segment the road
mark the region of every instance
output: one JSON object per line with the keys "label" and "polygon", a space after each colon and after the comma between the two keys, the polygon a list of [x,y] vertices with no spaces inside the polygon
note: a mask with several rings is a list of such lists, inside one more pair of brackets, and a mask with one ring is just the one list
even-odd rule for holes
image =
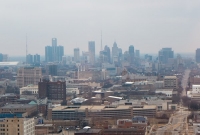
{"label": "road", "polygon": [[[186,128],[187,126],[187,116],[191,113],[188,111],[183,111],[187,109],[181,106],[183,105],[181,103],[179,111],[174,113],[173,116],[170,117],[168,124],[164,125],[166,126],[161,127],[156,131],[156,135],[176,135],[183,134],[188,132]],[[183,76],[182,80],[182,84],[183,90],[181,96],[185,96],[187,95],[186,90],[186,89],[188,85],[188,80],[190,72],[190,70],[188,69],[186,69]]]}
{"label": "road", "polygon": [[186,69],[183,76],[181,84],[183,89],[182,93],[182,97],[187,95],[186,92],[186,88],[188,85],[188,80],[190,72],[190,70],[188,69]]}

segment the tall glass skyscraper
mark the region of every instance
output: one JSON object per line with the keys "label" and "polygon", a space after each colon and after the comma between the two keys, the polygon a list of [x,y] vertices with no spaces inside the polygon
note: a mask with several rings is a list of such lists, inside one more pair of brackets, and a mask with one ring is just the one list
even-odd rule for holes
{"label": "tall glass skyscraper", "polygon": [[94,65],[95,63],[95,41],[89,41],[88,44],[89,58],[89,60],[90,64]]}
{"label": "tall glass skyscraper", "polygon": [[52,38],[52,46],[46,46],[45,49],[45,61],[48,62],[61,62],[62,60],[62,56],[64,56],[64,47],[60,45],[58,47],[57,44],[57,40],[56,38]]}

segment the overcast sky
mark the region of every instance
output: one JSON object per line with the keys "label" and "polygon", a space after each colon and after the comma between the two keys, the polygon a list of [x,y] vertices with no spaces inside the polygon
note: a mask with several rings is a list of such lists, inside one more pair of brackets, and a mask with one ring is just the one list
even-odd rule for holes
{"label": "overcast sky", "polygon": [[56,37],[59,44],[65,46],[65,54],[69,55],[73,54],[73,48],[79,47],[81,51],[88,51],[88,41],[93,40],[96,42],[96,53],[99,52],[101,43],[101,32],[102,30],[103,44],[112,47],[114,41],[116,41],[119,47],[124,51],[128,50],[129,45],[134,45],[135,49],[139,49],[141,53],[156,53],[163,47],[172,47],[175,52],[195,52],[196,48],[200,47],[200,0],[1,0],[0,7],[0,52],[12,56],[25,56],[26,32],[28,36],[28,53],[44,55],[44,47],[47,45],[51,45],[51,38]]}

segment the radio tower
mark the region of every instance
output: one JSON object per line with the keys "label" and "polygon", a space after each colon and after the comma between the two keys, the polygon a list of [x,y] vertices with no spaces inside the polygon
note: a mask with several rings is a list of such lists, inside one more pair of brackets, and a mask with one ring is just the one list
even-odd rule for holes
{"label": "radio tower", "polygon": [[28,51],[27,40],[27,33],[26,36],[26,66],[27,64],[27,55]]}
{"label": "radio tower", "polygon": [[102,50],[102,30],[101,32],[101,52]]}

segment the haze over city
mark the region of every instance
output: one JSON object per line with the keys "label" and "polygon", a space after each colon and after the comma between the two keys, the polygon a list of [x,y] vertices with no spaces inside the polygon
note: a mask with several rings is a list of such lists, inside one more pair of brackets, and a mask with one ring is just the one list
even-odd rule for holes
{"label": "haze over city", "polygon": [[1,52],[9,55],[10,56],[26,56],[26,33],[27,35],[28,53],[34,54],[37,53],[43,56],[45,55],[44,47],[51,44],[51,38],[57,38],[58,44],[64,46],[64,55],[72,55],[74,48],[79,47],[81,51],[88,51],[88,41],[95,41],[96,52],[100,52],[101,40],[101,30],[102,32],[102,44],[112,47],[115,40],[118,46],[122,49],[123,52],[128,50],[129,45],[132,45],[142,53],[157,53],[161,48],[170,47],[177,53],[190,52],[194,54],[200,43],[200,1],[196,0],[192,1],[188,0],[178,0],[158,1],[152,0],[148,1],[126,0],[102,0],[98,1],[88,0],[71,0],[67,1],[61,0],[57,1],[49,0],[45,0],[41,1],[37,0],[32,1],[20,0],[15,1],[1,1],[0,7],[1,11],[0,14],[1,18],[0,25],[0,43],[2,47]]}
{"label": "haze over city", "polygon": [[0,135],[200,135],[200,17],[200,0],[194,0],[105,0],[9,0],[0,1],[0,118]]}

